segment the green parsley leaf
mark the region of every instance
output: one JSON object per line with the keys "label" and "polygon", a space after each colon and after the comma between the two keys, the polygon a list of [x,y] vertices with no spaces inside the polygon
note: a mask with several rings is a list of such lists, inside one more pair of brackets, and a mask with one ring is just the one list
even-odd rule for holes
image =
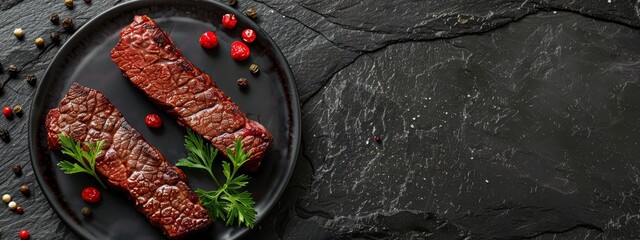
{"label": "green parsley leaf", "polygon": [[61,152],[65,155],[69,156],[74,159],[78,163],[73,163],[69,161],[60,161],[57,165],[65,174],[86,173],[92,175],[105,189],[106,187],[99,177],[97,175],[95,171],[95,165],[96,159],[101,152],[104,141],[99,141],[95,143],[85,143],[89,151],[83,151],[83,145],[79,142],[74,141],[72,137],[70,137],[63,133],[59,134],[60,143],[62,147]]}
{"label": "green parsley leaf", "polygon": [[241,138],[236,139],[233,149],[225,149],[230,162],[226,161],[222,163],[222,168],[225,181],[219,182],[213,173],[213,162],[218,150],[209,143],[206,143],[202,137],[188,130],[185,140],[185,147],[189,152],[187,157],[179,160],[176,166],[187,167],[206,170],[219,187],[216,191],[208,191],[196,188],[195,192],[199,197],[203,205],[207,210],[212,218],[217,219],[222,219],[228,225],[243,225],[249,228],[253,228],[255,223],[256,216],[256,212],[254,208],[255,202],[248,191],[241,191],[248,183],[249,177],[243,174],[237,175],[237,172],[243,164],[247,162],[251,152],[245,152],[243,149]]}
{"label": "green parsley leaf", "polygon": [[189,154],[187,158],[180,159],[176,164],[176,166],[195,168],[203,169],[207,171],[217,184],[220,185],[216,179],[212,171],[213,160],[216,157],[218,150],[209,144],[205,145],[204,140],[201,136],[197,135],[192,131],[188,130],[185,139],[185,148],[188,150]]}

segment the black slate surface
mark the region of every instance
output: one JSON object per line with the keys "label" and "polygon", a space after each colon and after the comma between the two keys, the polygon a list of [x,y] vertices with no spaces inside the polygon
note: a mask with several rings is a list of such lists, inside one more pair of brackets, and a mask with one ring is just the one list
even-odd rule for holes
{"label": "black slate surface", "polygon": [[[533,0],[425,1],[400,1],[239,0],[238,10],[256,7],[260,15],[257,21],[279,45],[292,67],[303,106],[303,148],[289,186],[277,206],[248,238],[321,239],[401,238],[408,239],[640,239],[639,197],[640,169],[638,144],[640,133],[640,2],[632,0],[537,1]],[[40,77],[58,48],[47,39],[47,46],[41,50],[32,43],[35,38],[63,28],[48,21],[50,12],[59,12],[61,17],[73,16],[77,27],[120,1],[94,1],[89,5],[76,0],[74,10],[67,10],[62,1],[0,0],[0,62],[5,68],[13,62],[21,71],[17,79],[10,79],[6,71],[0,75],[5,84],[0,99],[1,104],[27,106],[25,116],[11,120],[0,119],[0,127],[9,129],[13,140],[0,144],[0,193],[9,193],[26,208],[24,216],[3,209],[0,221],[0,239],[16,239],[19,229],[29,229],[33,239],[78,239],[51,209],[38,188],[29,163],[26,120],[35,88],[23,82],[28,73]],[[30,184],[34,196],[25,199],[17,190],[21,184]],[[13,28],[25,29],[25,40],[19,41],[12,36]],[[15,164],[24,165],[23,175],[17,178],[9,170]],[[382,135],[382,144],[373,141],[376,134]]]}

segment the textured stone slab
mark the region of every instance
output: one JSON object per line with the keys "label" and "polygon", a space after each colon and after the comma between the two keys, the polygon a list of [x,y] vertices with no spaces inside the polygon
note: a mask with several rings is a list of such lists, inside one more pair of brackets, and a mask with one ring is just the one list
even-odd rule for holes
{"label": "textured stone slab", "polygon": [[[378,227],[387,225],[380,216],[395,216],[400,213],[435,213],[475,238],[522,238],[583,228],[590,229],[609,237],[634,236],[639,223],[626,220],[638,213],[638,202],[633,189],[637,188],[640,125],[636,119],[639,115],[640,33],[628,27],[585,18],[577,14],[545,12],[526,17],[520,21],[484,34],[427,42],[394,44],[372,54],[365,54],[332,78],[325,88],[304,106],[305,151],[315,169],[311,184],[298,206],[311,221],[341,236],[352,236],[365,233],[374,236],[410,238],[416,236],[413,225],[428,221],[417,218],[405,218],[405,224],[397,229]],[[383,142],[378,145],[372,137],[377,134],[382,134]]]}
{"label": "textured stone slab", "polygon": [[[258,24],[268,32],[285,54],[293,70],[303,105],[304,123],[303,150],[288,188],[277,206],[249,237],[294,239],[373,238],[393,237],[450,239],[457,238],[608,239],[637,238],[638,218],[638,139],[640,48],[640,2],[615,0],[429,1],[394,1],[242,0],[237,7],[239,11],[254,6],[259,11]],[[51,209],[35,182],[27,151],[27,120],[34,89],[23,81],[27,74],[35,74],[39,79],[59,47],[48,44],[42,51],[36,48],[32,41],[53,31],[62,32],[62,28],[49,22],[49,15],[54,12],[73,17],[77,27],[120,1],[94,1],[90,6],[76,0],[74,10],[68,10],[61,1],[1,0],[0,5],[0,62],[5,68],[13,62],[22,71],[17,79],[10,80],[5,71],[0,77],[6,86],[0,93],[2,105],[23,105],[27,114],[11,121],[1,120],[0,127],[7,127],[13,136],[10,143],[0,143],[1,162],[0,193],[9,193],[26,208],[24,216],[8,211],[0,221],[0,238],[13,238],[22,227],[29,229],[34,239],[78,239]],[[33,196],[25,199],[16,189],[26,182],[31,186]],[[18,26],[26,31],[25,39],[19,42],[10,34]],[[24,166],[24,175],[16,177],[8,170],[16,163]],[[383,144],[374,143],[374,134],[382,134]],[[69,35],[62,33],[63,42]]]}

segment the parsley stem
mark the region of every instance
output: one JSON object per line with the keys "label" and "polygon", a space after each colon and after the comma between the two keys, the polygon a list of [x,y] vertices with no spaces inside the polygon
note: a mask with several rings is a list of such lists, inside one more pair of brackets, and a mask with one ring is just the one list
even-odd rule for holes
{"label": "parsley stem", "polygon": [[218,186],[220,186],[220,184],[217,180],[212,171],[212,168],[208,168],[207,170],[211,177]]}
{"label": "parsley stem", "polygon": [[91,173],[90,173],[100,184],[102,187],[106,189],[106,186],[102,181],[97,175],[95,172],[95,170]]}

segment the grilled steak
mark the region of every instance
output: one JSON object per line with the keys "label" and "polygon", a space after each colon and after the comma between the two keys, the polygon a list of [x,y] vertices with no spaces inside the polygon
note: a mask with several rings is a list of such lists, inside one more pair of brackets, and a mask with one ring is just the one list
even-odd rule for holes
{"label": "grilled steak", "polygon": [[144,140],[142,136],[128,124],[120,113],[103,94],[95,90],[81,86],[74,83],[57,108],[50,110],[46,119],[49,150],[60,150],[59,134],[64,133],[72,136],[75,141],[90,142],[104,141],[102,152],[96,161],[96,170],[108,180],[109,185],[124,191],[130,199],[134,200],[138,210],[144,214],[154,226],[161,228],[169,238],[180,238],[192,232],[200,230],[209,226],[211,222],[208,213],[201,203],[196,194],[192,192],[185,182],[186,177],[180,169],[168,163],[160,152]]}
{"label": "grilled steak", "polygon": [[120,34],[120,40],[110,54],[113,60],[124,74],[135,86],[141,90],[158,105],[175,117],[180,125],[190,128],[211,142],[221,152],[226,154],[225,149],[233,147],[234,140],[239,137],[243,137],[244,150],[251,152],[250,160],[243,166],[249,171],[256,171],[262,158],[270,147],[272,142],[272,136],[262,125],[247,118],[245,114],[241,112],[237,105],[217,87],[211,77],[201,71],[195,66],[184,58],[180,51],[175,47],[168,34],[163,31],[153,20],[146,16],[135,16],[133,22],[122,30]]}

